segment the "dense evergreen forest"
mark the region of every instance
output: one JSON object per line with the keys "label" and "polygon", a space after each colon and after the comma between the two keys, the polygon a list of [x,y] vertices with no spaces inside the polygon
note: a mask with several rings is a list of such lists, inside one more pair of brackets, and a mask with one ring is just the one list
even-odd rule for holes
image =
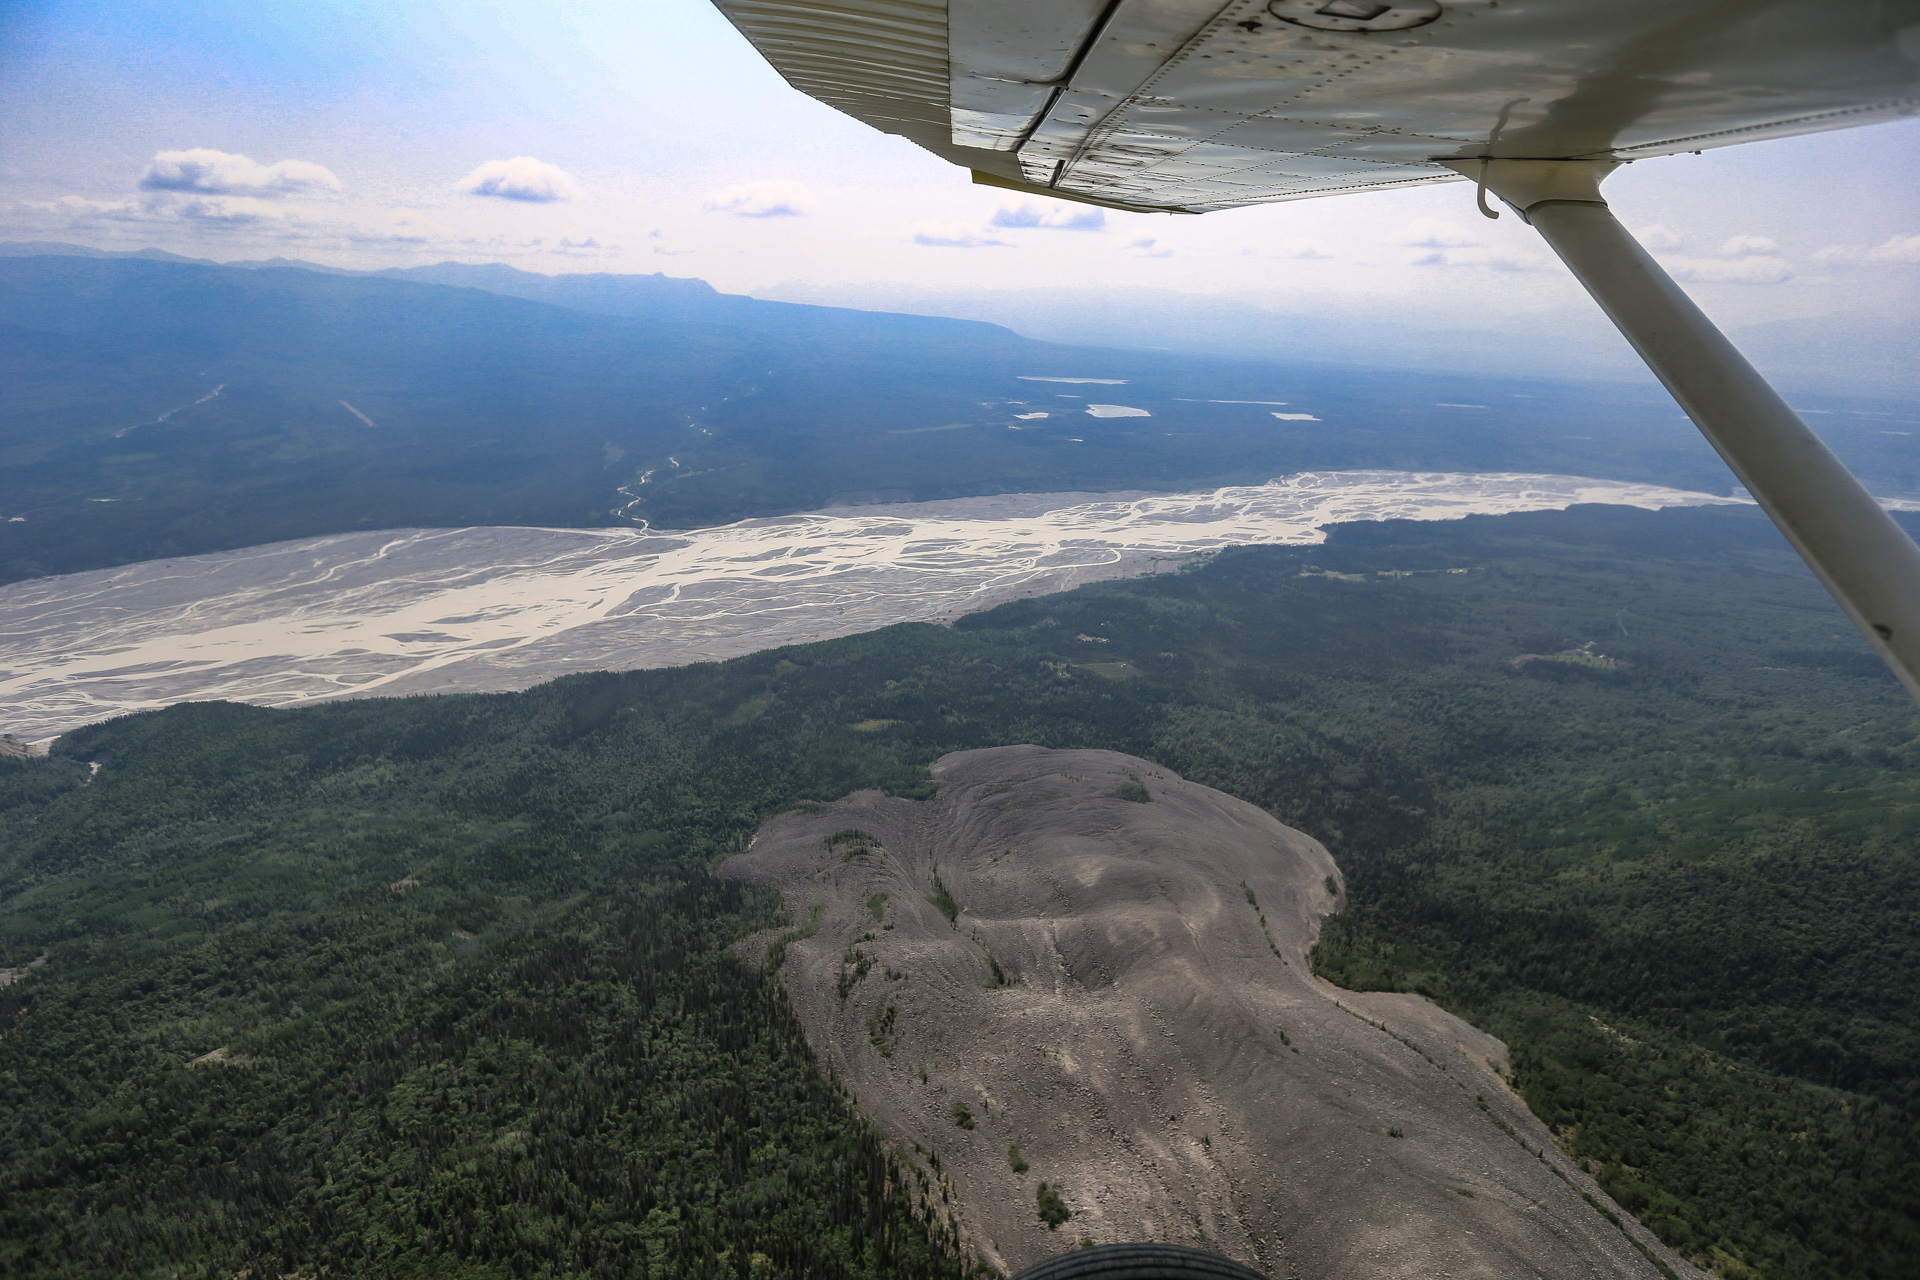
{"label": "dense evergreen forest", "polygon": [[1518,1089],[1617,1198],[1678,1249],[1728,1278],[1905,1277],[1920,1271],[1920,716],[1762,519],[1750,510],[1573,513],[1342,527],[1325,547],[1231,551],[1189,571],[1011,604],[947,628],[914,625],[697,668],[567,678],[522,694],[358,701],[282,713],[210,703],[125,719],[70,734],[45,761],[0,760],[0,1018],[0,1272],[52,1276],[962,1276],[935,1170],[885,1145],[814,1065],[770,975],[735,959],[731,942],[779,923],[775,900],[708,875],[771,812],[868,786],[925,795],[927,763],[950,750],[1020,741],[1132,751],[1261,805],[1327,843],[1346,872],[1353,906],[1327,926],[1316,963],[1340,983],[1421,990],[1510,1041]]}

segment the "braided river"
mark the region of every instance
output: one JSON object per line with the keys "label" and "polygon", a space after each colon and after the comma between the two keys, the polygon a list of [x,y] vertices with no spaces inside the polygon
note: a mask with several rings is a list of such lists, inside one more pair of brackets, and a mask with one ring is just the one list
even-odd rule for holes
{"label": "braided river", "polygon": [[1742,501],[1650,485],[1564,476],[1357,471],[1295,474],[1263,484],[1186,493],[1026,494],[825,510],[688,531],[484,527],[343,534],[27,581],[0,587],[0,732],[38,743],[83,724],[181,702],[220,699],[275,707],[343,697],[517,690],[569,672],[681,665],[846,635],[903,622],[943,622],[1012,598],[1048,593],[1089,581],[1149,573],[1226,546],[1320,543],[1329,524],[1394,519],[1437,520],[1605,503],[1652,509]]}

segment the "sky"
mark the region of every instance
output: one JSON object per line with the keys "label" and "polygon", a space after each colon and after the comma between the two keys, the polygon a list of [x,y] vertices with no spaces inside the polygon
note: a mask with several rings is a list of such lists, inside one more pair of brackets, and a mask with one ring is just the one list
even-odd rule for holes
{"label": "sky", "polygon": [[[667,272],[755,296],[990,318],[1041,338],[1386,365],[1574,376],[1641,377],[1630,353],[1524,223],[1481,218],[1466,183],[1182,217],[1105,212],[973,186],[965,173],[792,91],[705,0],[500,0],[496,3],[9,0],[0,6],[0,239],[60,241],[110,249],[158,248],[221,261],[285,256],[350,268],[493,260],[537,271]],[[1637,163],[1608,180],[1612,206],[1764,369],[1789,384],[1884,395],[1920,390],[1911,355],[1920,318],[1920,119]]]}

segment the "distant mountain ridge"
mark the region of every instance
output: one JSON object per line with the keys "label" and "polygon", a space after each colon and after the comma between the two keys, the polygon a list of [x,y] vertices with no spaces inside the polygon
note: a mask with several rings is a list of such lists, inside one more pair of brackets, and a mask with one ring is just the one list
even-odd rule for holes
{"label": "distant mountain ridge", "polygon": [[[237,267],[152,257],[12,252],[0,265],[0,580],[359,528],[485,524],[602,525],[630,518],[701,524],[769,508],[818,504],[843,489],[899,484],[898,475],[841,483],[842,463],[804,458],[810,437],[946,423],[977,407],[983,380],[997,388],[1046,349],[992,325],[726,299],[700,282],[674,282],[660,307],[633,301],[624,317],[418,279],[267,265]],[[738,463],[771,450],[786,460],[722,481],[723,506],[702,492],[688,510],[665,478],[683,472],[715,473],[712,445],[722,441]]]}
{"label": "distant mountain ridge", "polygon": [[106,259],[135,259],[192,263],[211,266],[223,265],[213,260],[186,257],[153,247],[130,251],[105,250],[62,242],[18,242],[0,241],[0,258],[15,257],[76,257]]}
{"label": "distant mountain ridge", "polygon": [[286,257],[225,262],[188,257],[153,248],[131,251],[110,251],[57,242],[0,242],[0,258],[76,258],[165,262],[239,270],[303,271],[327,276],[391,280],[471,289],[597,314],[636,318],[708,321],[761,327],[754,321],[765,316],[768,323],[833,324],[835,319],[858,325],[851,317],[886,315],[901,324],[936,327],[951,325],[1011,332],[1003,326],[981,321],[844,307],[770,301],[718,291],[705,280],[654,273],[570,273],[550,276],[497,263],[473,264],[449,261],[416,267],[357,270]]}
{"label": "distant mountain ridge", "polygon": [[803,314],[818,322],[826,312],[853,315],[888,314],[906,322],[929,321],[978,326],[985,322],[851,308],[767,301],[718,291],[705,280],[654,273],[569,273],[549,276],[499,263],[475,264],[450,261],[415,267],[356,270],[289,258],[219,261],[187,257],[162,250],[110,251],[57,242],[0,242],[0,258],[59,257],[155,261],[250,270],[296,270],[334,276],[384,279],[466,288],[599,314],[619,316],[751,323],[750,316],[778,316],[790,322]]}

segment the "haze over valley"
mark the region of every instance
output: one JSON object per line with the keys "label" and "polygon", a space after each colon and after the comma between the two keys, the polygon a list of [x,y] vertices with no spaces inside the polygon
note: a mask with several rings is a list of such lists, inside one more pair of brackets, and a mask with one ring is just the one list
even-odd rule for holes
{"label": "haze over valley", "polygon": [[[1727,494],[1726,469],[1657,387],[1385,372],[1283,361],[1237,361],[1037,343],[990,324],[756,301],[665,276],[538,276],[506,269],[457,265],[360,275],[279,262],[246,267],[30,248],[0,262],[0,581],[359,530],[486,525],[691,528],[854,501],[922,501],[997,493],[1197,489],[1317,470],[1493,471],[1591,476]],[[1915,414],[1906,405],[1830,398],[1811,406],[1839,449],[1882,495],[1920,495]]]}

